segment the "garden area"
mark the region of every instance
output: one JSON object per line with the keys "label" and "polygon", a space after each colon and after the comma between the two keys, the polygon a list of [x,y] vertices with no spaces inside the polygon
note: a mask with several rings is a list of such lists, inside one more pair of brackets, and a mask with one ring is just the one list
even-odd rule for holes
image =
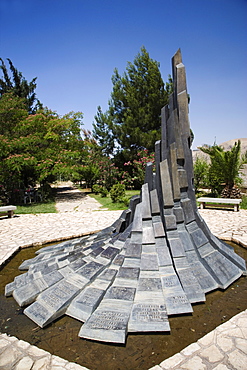
{"label": "garden area", "polygon": [[[144,181],[146,163],[154,162],[154,144],[160,136],[160,110],[166,104],[173,87],[170,74],[166,83],[162,80],[158,62],[150,58],[148,51],[143,47],[136,57],[133,63],[129,62],[122,77],[116,68],[112,77],[113,88],[107,111],[103,112],[99,105],[96,113],[92,132],[83,128],[83,112],[70,112],[62,116],[42,104],[36,96],[36,78],[28,82],[8,58],[8,65],[1,59],[2,78],[0,80],[0,206],[12,204],[17,206],[17,213],[56,213],[54,184],[58,181],[72,181],[79,189],[90,189],[90,195],[100,202],[105,209],[127,209],[131,196],[138,194]],[[203,196],[233,198],[242,198],[241,208],[246,208],[246,197],[241,188],[241,170],[243,165],[247,163],[247,153],[241,154],[241,144],[239,140],[228,152],[216,144],[212,146],[205,146],[199,149],[208,155],[209,160],[198,158],[194,161],[194,184],[197,197]],[[191,138],[193,141],[193,134],[191,130]]]}

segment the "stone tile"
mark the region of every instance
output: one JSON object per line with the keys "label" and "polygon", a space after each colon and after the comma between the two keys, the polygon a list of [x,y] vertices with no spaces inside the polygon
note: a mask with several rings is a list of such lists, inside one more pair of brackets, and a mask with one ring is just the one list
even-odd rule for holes
{"label": "stone tile", "polygon": [[[246,339],[236,338],[235,341],[236,347],[247,355],[247,340]],[[247,360],[247,356],[246,357],[246,362]]]}
{"label": "stone tile", "polygon": [[0,349],[3,348],[7,347],[9,344],[10,343],[6,340],[2,338],[1,340],[0,338]]}
{"label": "stone tile", "polygon": [[222,353],[220,351],[215,345],[212,345],[208,347],[201,351],[200,355],[203,357],[205,357],[210,363],[213,362],[221,361],[224,357]]}
{"label": "stone tile", "polygon": [[32,370],[49,370],[51,369],[50,365],[51,355],[50,356],[44,357],[37,360],[35,362],[33,365],[33,366]]}
{"label": "stone tile", "polygon": [[193,370],[191,369],[202,370],[207,369],[207,366],[203,363],[202,359],[198,356],[195,356],[193,357],[180,366],[182,369]]}
{"label": "stone tile", "polygon": [[216,333],[221,332],[228,331],[234,329],[236,329],[236,325],[229,320],[229,321],[226,322],[217,327],[216,331],[218,332]]}
{"label": "stone tile", "polygon": [[244,338],[245,336],[243,332],[244,331],[239,328],[235,328],[237,329],[232,329],[228,330],[227,335],[229,336],[241,338]]}
{"label": "stone tile", "polygon": [[216,343],[221,350],[225,352],[231,351],[234,345],[233,340],[228,336],[222,335],[218,335],[216,338]]}
{"label": "stone tile", "polygon": [[31,369],[34,362],[30,357],[26,356],[22,358],[18,363],[15,368],[15,370],[29,370]]}
{"label": "stone tile", "polygon": [[185,356],[189,356],[193,354],[195,352],[201,349],[201,347],[197,344],[199,343],[192,343],[192,344],[188,346],[183,350],[182,349],[181,354]]}
{"label": "stone tile", "polygon": [[24,350],[25,350],[31,345],[29,343],[22,340],[19,340],[17,344],[18,347]]}
{"label": "stone tile", "polygon": [[244,315],[242,316],[235,321],[237,321],[236,324],[238,326],[241,328],[247,328],[247,315]]}
{"label": "stone tile", "polygon": [[51,359],[51,366],[56,368],[59,367],[60,367],[64,368],[65,366],[65,365],[69,362],[57,356],[53,355]]}
{"label": "stone tile", "polygon": [[242,370],[246,370],[246,357],[243,353],[238,350],[236,350],[232,352],[227,356],[228,358],[229,364],[231,365],[233,369]]}
{"label": "stone tile", "polygon": [[75,363],[70,363],[72,362],[68,363],[65,367],[65,369],[70,370],[90,370],[85,367],[80,365],[79,365]]}
{"label": "stone tile", "polygon": [[247,328],[242,328],[241,330],[243,337],[243,338],[247,339]]}
{"label": "stone tile", "polygon": [[176,366],[180,364],[184,359],[184,355],[183,357],[180,353],[178,353],[173,356],[167,359],[160,363],[160,366],[164,369],[171,369]]}
{"label": "stone tile", "polygon": [[5,335],[5,340],[6,338],[9,342],[13,343],[17,341],[17,338],[13,336],[8,336],[6,333]]}
{"label": "stone tile", "polygon": [[217,365],[217,366],[212,369],[214,370],[233,370],[231,368],[226,366],[227,365],[221,364]]}
{"label": "stone tile", "polygon": [[6,366],[13,365],[14,365],[17,361],[22,356],[22,352],[18,351],[15,347],[11,346],[8,346],[0,355],[0,369],[4,369],[8,367]]}
{"label": "stone tile", "polygon": [[210,345],[215,342],[216,336],[215,332],[213,331],[209,333],[205,335],[205,336],[198,340],[198,343],[201,345],[206,347]]}
{"label": "stone tile", "polygon": [[46,351],[34,346],[30,346],[27,350],[27,353],[31,356],[43,357],[48,355],[50,354]]}
{"label": "stone tile", "polygon": [[[247,319],[247,308],[246,310],[238,314],[231,319],[231,321],[235,321],[234,320],[238,322],[240,319],[240,321],[246,319]],[[247,323],[244,323],[244,326],[247,326]]]}

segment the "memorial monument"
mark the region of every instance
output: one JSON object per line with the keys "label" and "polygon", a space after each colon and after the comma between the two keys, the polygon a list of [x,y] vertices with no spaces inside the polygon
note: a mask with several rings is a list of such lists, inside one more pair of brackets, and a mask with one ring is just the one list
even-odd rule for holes
{"label": "memorial monument", "polygon": [[27,306],[23,312],[40,327],[44,327],[55,319],[65,314],[83,322],[79,333],[80,337],[106,342],[125,343],[127,334],[137,332],[165,332],[170,331],[168,316],[193,313],[192,303],[205,301],[205,294],[218,288],[224,289],[246,272],[245,261],[234,252],[233,248],[213,236],[198,211],[193,186],[193,167],[191,151],[191,135],[188,114],[188,97],[186,83],[185,68],[182,62],[180,49],[172,59],[172,68],[174,91],[169,100],[169,104],[162,109],[162,129],[161,140],[155,143],[155,170],[150,162],[147,166],[145,179],[140,196],[135,196],[131,199],[129,207],[113,225],[96,234],[76,239],[40,249],[35,258],[23,262],[19,269],[29,271],[16,277],[5,289],[6,296],[12,295],[20,306]]}

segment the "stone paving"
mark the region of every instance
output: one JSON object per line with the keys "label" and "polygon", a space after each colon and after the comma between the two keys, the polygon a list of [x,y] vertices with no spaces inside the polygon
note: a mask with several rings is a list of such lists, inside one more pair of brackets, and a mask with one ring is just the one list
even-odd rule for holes
{"label": "stone paving", "polygon": [[6,217],[0,217],[0,265],[5,261],[15,252],[20,248],[31,246],[46,244],[52,242],[78,237],[99,231],[106,227],[111,225],[120,215],[122,211],[111,211],[101,210],[101,205],[94,199],[76,189],[67,189],[59,192],[56,203],[56,207],[59,213],[37,214],[26,214],[16,215],[10,219]]}
{"label": "stone paving", "polygon": [[201,215],[204,219],[213,234],[221,239],[234,242],[243,246],[247,247],[247,210],[241,210],[237,212],[222,210],[207,209],[199,210]]}
{"label": "stone paving", "polygon": [[[77,237],[98,231],[112,224],[120,215],[122,211],[111,211],[101,210],[100,205],[93,199],[75,189],[59,190],[56,205],[59,214],[15,215],[12,219],[0,217],[0,266],[19,248]],[[176,369],[201,370],[205,369],[226,370],[247,370],[247,309],[231,319],[180,352],[152,368],[153,370]],[[10,337],[5,334],[0,334],[0,369],[31,370],[51,369],[86,370],[86,368],[53,355],[14,337]],[[213,233],[220,238],[233,241],[247,247],[247,211],[242,209],[238,212],[204,209],[200,213]]]}
{"label": "stone paving", "polygon": [[153,370],[160,370],[175,369],[180,370],[184,369],[191,370],[205,370],[209,369],[220,370],[225,370],[229,369],[234,370],[247,370],[247,309],[245,311],[235,316],[227,322],[221,325],[200,339],[195,343],[191,344],[179,353],[169,358],[157,365],[151,368]]}
{"label": "stone paving", "polygon": [[75,363],[71,363],[57,356],[55,356],[24,341],[18,339],[14,337],[7,336],[6,334],[0,334],[0,369],[9,370],[15,369],[16,370],[47,370],[54,369],[58,370],[62,369],[71,370],[86,370],[88,369]]}

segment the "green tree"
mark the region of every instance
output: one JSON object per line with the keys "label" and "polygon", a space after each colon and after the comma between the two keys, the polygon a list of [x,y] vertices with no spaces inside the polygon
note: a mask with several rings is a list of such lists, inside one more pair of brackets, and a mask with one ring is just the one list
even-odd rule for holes
{"label": "green tree", "polygon": [[151,58],[145,47],[141,47],[141,51],[135,58],[133,63],[129,62],[122,77],[116,68],[112,78],[113,88],[109,109],[109,113],[112,118],[112,131],[121,149],[137,152],[137,150],[144,149],[153,150],[155,142],[159,139],[161,122],[160,120],[161,108],[168,103],[168,97],[172,89],[172,83],[170,77],[166,89],[159,70],[159,63]]}
{"label": "green tree", "polygon": [[86,187],[91,188],[97,181],[99,177],[99,171],[100,173],[99,167],[97,163],[97,156],[99,152],[99,148],[96,141],[92,136],[91,131],[84,129],[82,130],[83,138],[83,148],[77,162],[78,166],[78,171],[74,180],[81,183],[85,181]]}
{"label": "green tree", "polygon": [[83,130],[84,140],[84,146],[82,159],[80,163],[79,176],[79,181],[84,181],[87,187],[92,188],[96,183],[102,187],[106,188],[108,191],[120,178],[120,174],[119,170],[114,163],[114,159],[103,152],[101,147],[100,147],[90,131],[86,130]]}
{"label": "green tree", "polygon": [[[154,147],[155,141],[160,138],[161,117],[161,108],[168,103],[168,97],[173,89],[172,80],[170,74],[165,85],[163,81],[159,69],[159,63],[151,58],[144,46],[135,58],[133,63],[128,62],[126,70],[121,76],[116,68],[112,77],[113,89],[109,103],[109,108],[104,114],[99,106],[95,120],[93,134],[99,145],[106,154],[106,148],[108,148],[107,154],[114,154],[114,160],[123,171],[124,169],[124,163],[135,159],[139,150],[147,150],[152,153]],[[112,149],[114,144],[114,150]]]}
{"label": "green tree", "polygon": [[114,146],[114,136],[112,132],[112,120],[110,116],[108,111],[104,113],[103,114],[102,110],[100,106],[98,106],[97,111],[97,113],[94,118],[95,118],[96,123],[93,123],[93,131],[92,133],[94,138],[95,138],[103,153],[107,155],[111,155],[113,154]]}
{"label": "green tree", "polygon": [[209,167],[210,167],[206,160],[201,158],[197,157],[194,163],[194,182],[195,192],[197,193],[199,189],[206,188],[208,187],[208,179]]}
{"label": "green tree", "polygon": [[83,143],[80,134],[80,127],[82,118],[82,114],[72,112],[62,117],[47,109],[43,109],[32,115],[28,115],[24,107],[23,99],[17,97],[12,94],[4,94],[0,101],[0,183],[10,194],[15,189],[25,188],[29,185],[34,185],[37,183],[45,184],[53,181],[59,176],[70,177],[78,172],[78,159],[81,155]]}
{"label": "green tree", "polygon": [[146,170],[146,166],[149,162],[154,163],[155,158],[155,154],[153,153],[148,153],[147,149],[143,149],[143,150],[138,151],[136,158],[132,161],[129,161],[124,164],[125,165],[127,170],[122,172],[122,182],[125,186],[127,190],[132,188],[137,189],[141,189],[142,186],[144,182],[145,174]]}
{"label": "green tree", "polygon": [[36,83],[37,77],[32,79],[30,83],[23,77],[22,73],[17,70],[14,66],[11,60],[7,58],[9,64],[9,68],[12,74],[12,79],[10,76],[7,68],[2,58],[0,58],[1,65],[0,65],[3,75],[0,79],[0,99],[3,95],[3,94],[12,92],[16,96],[24,99],[25,104],[27,109],[30,114],[32,114],[36,112],[39,107],[40,109],[42,105],[36,97],[35,90],[37,85]]}
{"label": "green tree", "polygon": [[12,93],[5,93],[0,99],[0,135],[8,136],[15,135],[16,127],[18,122],[28,117],[28,113],[25,104],[24,99],[17,97]]}
{"label": "green tree", "polygon": [[221,147],[217,145],[200,147],[199,149],[210,156],[211,164],[209,170],[209,183],[212,190],[215,194],[220,194],[223,188],[223,193],[225,197],[231,197],[233,193],[233,188],[240,183],[241,180],[239,176],[240,170],[243,163],[240,158],[240,154],[241,144],[239,139],[230,150],[226,151]]}

